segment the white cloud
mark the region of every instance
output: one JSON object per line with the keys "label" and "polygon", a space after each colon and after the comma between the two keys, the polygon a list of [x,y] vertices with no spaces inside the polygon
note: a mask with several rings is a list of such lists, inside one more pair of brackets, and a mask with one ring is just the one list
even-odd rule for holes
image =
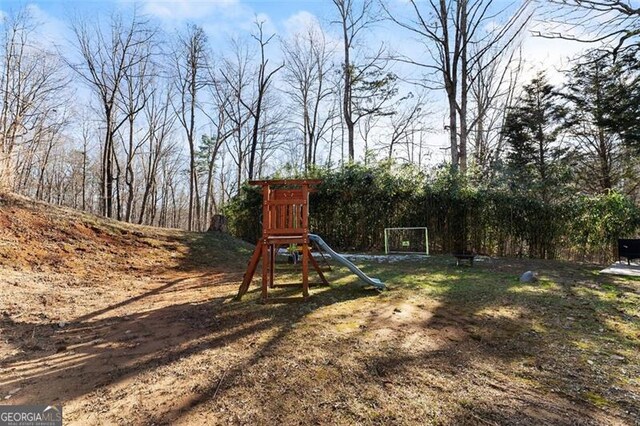
{"label": "white cloud", "polygon": [[241,7],[238,0],[210,0],[206,1],[178,0],[169,1],[165,0],[145,0],[143,4],[143,12],[164,20],[198,20],[212,15],[216,12],[222,12],[226,15],[233,14]]}
{"label": "white cloud", "polygon": [[525,61],[527,66],[523,73],[523,83],[526,83],[534,77],[536,73],[544,70],[551,84],[558,85],[564,81],[564,76],[563,71],[567,70],[570,66],[570,60],[574,58],[586,48],[585,44],[573,41],[558,39],[546,39],[529,35],[523,42],[522,49]]}
{"label": "white cloud", "polygon": [[[49,14],[36,4],[31,3],[26,5],[25,7],[35,26],[35,37],[40,45],[48,49],[54,49],[66,45],[70,33],[68,26],[61,20]],[[0,21],[8,17],[9,12],[0,11]],[[13,11],[17,12],[18,8]]]}
{"label": "white cloud", "polygon": [[[255,11],[249,6],[238,0],[143,0],[141,11],[158,21],[168,30],[179,28],[186,22],[192,22],[201,26],[207,34],[213,46],[218,49],[226,45],[231,38],[240,35],[245,35],[255,29],[254,22],[256,15]],[[265,32],[271,31],[272,27],[269,17],[265,14],[259,14],[258,18],[265,21]],[[118,0],[122,2],[129,2],[132,0]]]}
{"label": "white cloud", "polygon": [[310,28],[320,28],[321,26],[319,21],[316,16],[309,12],[305,11],[300,11],[290,16],[284,20],[283,25],[284,31],[286,36],[291,36],[305,32]]}
{"label": "white cloud", "polygon": [[300,11],[291,15],[280,23],[282,30],[281,35],[283,39],[290,40],[299,35],[307,36],[310,32],[319,38],[323,39],[326,44],[328,51],[336,51],[341,42],[339,35],[331,31],[333,29],[331,25],[323,25],[317,16],[307,11]]}

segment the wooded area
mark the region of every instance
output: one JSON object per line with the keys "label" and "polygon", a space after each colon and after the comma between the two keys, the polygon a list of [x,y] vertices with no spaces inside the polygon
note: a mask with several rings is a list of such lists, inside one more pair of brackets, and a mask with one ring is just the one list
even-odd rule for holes
{"label": "wooded area", "polygon": [[[625,1],[559,1],[553,8],[529,0],[506,8],[491,0],[420,2],[411,1],[401,6],[375,1],[333,0],[333,19],[284,37],[270,32],[257,16],[249,34],[235,35],[224,50],[213,47],[204,29],[191,23],[177,32],[166,32],[140,11],[97,18],[77,17],[66,22],[74,35],[70,45],[58,49],[44,42],[28,6],[3,15],[0,78],[0,187],[19,193],[128,222],[206,231],[213,215],[225,211],[240,218],[241,198],[230,204],[248,178],[319,176],[345,180],[353,172],[376,175],[380,168],[414,183],[406,197],[415,197],[448,176],[482,199],[483,208],[501,209],[496,196],[512,207],[537,204],[554,210],[581,197],[586,200],[614,199],[631,208],[640,202],[640,75],[638,40],[640,10]],[[533,32],[540,37],[582,40],[586,50],[572,61],[561,84],[552,84],[544,71],[527,78],[527,56],[521,41]],[[383,22],[417,41],[423,50],[410,58],[385,43],[370,43],[371,35]],[[495,253],[552,256],[553,247],[521,248],[523,235],[508,243],[498,238],[490,241],[469,229],[476,246]],[[439,163],[432,142],[444,131],[433,127],[435,112],[442,104],[447,110],[448,162]],[[317,225],[328,235],[349,235],[353,221],[336,212],[319,214]],[[439,229],[426,198],[426,217],[402,218],[387,214],[375,216],[389,225],[424,225]],[[339,243],[342,247],[367,248],[379,246],[380,233],[364,235]],[[445,250],[452,244],[445,232],[439,245]],[[392,197],[395,210],[409,201]],[[595,32],[590,25],[596,17],[604,23]],[[238,221],[231,228],[244,235],[252,235],[251,229],[238,230]],[[366,182],[351,199],[366,195]],[[335,198],[329,197],[324,208],[336,208]],[[366,210],[355,222],[366,223]],[[494,231],[504,230],[504,224],[494,224]],[[626,232],[635,233],[633,220]]]}

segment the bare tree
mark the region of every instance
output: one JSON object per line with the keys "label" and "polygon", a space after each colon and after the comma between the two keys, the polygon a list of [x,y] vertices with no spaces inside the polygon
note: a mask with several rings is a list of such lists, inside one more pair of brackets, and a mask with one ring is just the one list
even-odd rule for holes
{"label": "bare tree", "polygon": [[331,97],[330,115],[330,120],[328,124],[328,132],[321,137],[329,147],[325,163],[325,167],[329,168],[333,166],[334,151],[338,148],[336,146],[339,141],[340,149],[340,164],[344,166],[344,127],[341,116],[343,117],[342,111],[343,103],[342,101],[341,82],[334,78],[331,82],[331,91],[335,95]]}
{"label": "bare tree", "polygon": [[372,150],[370,150],[370,138],[381,121],[381,117],[374,115],[369,115],[358,121],[358,133],[361,141],[362,141],[364,149],[364,165],[369,164],[370,160],[374,160],[374,154]]}
{"label": "bare tree", "polygon": [[81,209],[86,211],[87,207],[87,180],[89,156],[89,145],[91,138],[91,129],[87,121],[88,120],[83,120],[81,124],[82,157],[81,188]]}
{"label": "bare tree", "polygon": [[52,152],[58,142],[64,127],[69,124],[66,118],[66,114],[64,114],[65,118],[59,122],[56,126],[48,126],[44,128],[41,127],[37,133],[37,139],[45,142],[42,147],[42,154],[40,160],[39,170],[35,196],[38,199],[42,199],[42,196],[44,187],[45,173],[48,167]]}
{"label": "bare tree", "polygon": [[426,61],[408,57],[399,57],[398,60],[418,66],[427,71],[421,84],[430,89],[444,89],[448,102],[448,125],[444,127],[449,133],[452,166],[466,173],[467,161],[467,144],[469,128],[467,119],[470,87],[482,72],[505,54],[532,17],[532,12],[528,9],[526,1],[510,15],[502,25],[494,25],[496,20],[512,11],[510,7],[501,7],[493,0],[442,0],[422,3],[411,0],[412,17],[401,17],[391,11],[389,7],[382,3],[390,19],[401,27],[413,33],[425,46],[431,61]]}
{"label": "bare tree", "polygon": [[[253,117],[253,101],[256,97],[254,87],[250,82],[257,77],[252,71],[250,66],[251,60],[247,45],[238,40],[232,40],[231,45],[232,54],[223,59],[220,71],[223,81],[219,90],[228,91],[229,101],[223,104],[226,116],[233,131],[232,136],[225,140],[226,150],[235,164],[236,177],[235,182],[236,191],[240,189],[246,170],[245,165],[250,148],[251,140],[249,135],[253,130],[248,128],[250,121]],[[231,185],[227,185],[227,189],[231,190]]]}
{"label": "bare tree", "polygon": [[333,0],[335,5],[338,10],[340,20],[338,22],[341,26],[343,42],[344,59],[343,64],[343,102],[342,111],[344,120],[347,130],[349,159],[353,161],[355,157],[355,148],[354,141],[355,125],[353,117],[352,90],[353,80],[352,48],[357,35],[371,25],[373,21],[368,14],[374,2],[370,0],[364,1],[359,9],[355,10],[352,0]]}
{"label": "bare tree", "polygon": [[304,166],[305,170],[316,164],[318,142],[322,139],[322,135],[327,131],[333,110],[324,103],[332,94],[329,78],[331,70],[331,52],[328,47],[326,37],[320,28],[310,27],[305,32],[294,35],[293,39],[282,44],[285,55],[286,65],[284,80],[289,88],[284,90],[291,97],[293,105],[293,114],[301,117],[299,125],[301,128],[304,153]]}
{"label": "bare tree", "polygon": [[214,189],[216,168],[216,164],[218,157],[226,142],[236,131],[230,118],[227,114],[231,107],[233,100],[233,96],[223,79],[217,78],[210,69],[211,93],[212,101],[210,107],[213,112],[206,112],[211,128],[211,135],[203,135],[199,153],[200,156],[204,162],[204,167],[206,171],[206,176],[204,212],[206,223],[210,223],[210,219],[217,211],[218,207],[215,196]]}
{"label": "bare tree", "polygon": [[399,157],[408,163],[417,166],[420,170],[427,164],[432,155],[432,151],[429,149],[428,142],[428,136],[430,132],[434,132],[432,128],[426,127],[420,122],[416,122],[408,130],[408,134],[400,142],[399,147],[403,148],[401,151],[399,148]]}
{"label": "bare tree", "polygon": [[631,48],[636,49],[640,48],[640,8],[638,4],[630,0],[548,0],[540,3],[547,8],[542,15],[541,25],[544,29],[534,31],[534,35],[545,38],[557,38],[610,46],[615,57],[620,52]]}
{"label": "bare tree", "polygon": [[38,43],[36,30],[37,25],[26,7],[14,13],[6,14],[3,19],[0,54],[0,191],[11,189],[15,172],[12,158],[15,150],[20,144],[31,143],[35,147],[40,140],[38,136],[59,127],[59,115],[54,112],[65,103],[64,88],[68,80],[61,66],[59,57]]}
{"label": "bare tree", "polygon": [[99,100],[105,126],[101,158],[101,181],[100,196],[102,204],[102,215],[113,217],[114,182],[117,176],[116,169],[117,165],[115,143],[115,136],[120,127],[127,121],[128,117],[119,117],[117,104],[121,86],[130,69],[135,68],[146,56],[141,54],[149,43],[154,33],[148,27],[147,21],[139,17],[135,12],[126,20],[120,15],[112,15],[106,29],[98,22],[91,23],[83,19],[72,22],[71,28],[75,36],[75,47],[80,57],[79,63],[69,59],[67,64],[87,83]]}
{"label": "bare tree", "polygon": [[200,106],[198,99],[201,90],[209,83],[208,78],[209,57],[207,51],[207,36],[201,27],[194,25],[189,25],[184,33],[179,35],[176,50],[174,54],[174,70],[175,74],[174,83],[176,88],[177,100],[173,105],[179,121],[185,131],[189,149],[190,160],[189,171],[190,176],[189,187],[188,230],[197,229],[201,226],[200,217],[200,201],[197,170],[196,165],[196,113]]}
{"label": "bare tree", "polygon": [[15,160],[12,166],[15,171],[16,180],[13,186],[14,190],[42,199],[42,192],[45,172],[48,167],[52,152],[59,144],[63,136],[63,131],[69,123],[67,109],[45,109],[38,117],[31,129],[21,137],[20,143],[16,145]]}
{"label": "bare tree", "polygon": [[156,202],[151,203],[152,211],[148,215],[148,205],[151,199],[158,189],[158,178],[160,161],[172,150],[169,139],[172,134],[177,116],[172,113],[171,102],[173,86],[163,86],[164,80],[155,78],[152,83],[155,87],[149,88],[150,92],[148,101],[143,109],[147,125],[147,133],[144,139],[147,147],[143,163],[144,171],[144,187],[138,217],[138,224],[146,223],[152,224],[155,216]]}
{"label": "bare tree", "polygon": [[387,61],[384,46],[380,46],[376,52],[359,61],[354,60],[356,44],[364,32],[380,21],[375,5],[374,0],[365,0],[359,3],[352,0],[332,0],[338,11],[338,20],[333,22],[340,26],[344,53],[342,67],[343,84],[342,89],[342,113],[347,132],[348,154],[350,162],[355,159],[355,127],[359,120],[369,115],[382,114],[389,114],[384,109],[385,105],[395,94],[395,75],[386,71]]}
{"label": "bare tree", "polygon": [[249,154],[248,173],[248,178],[253,180],[255,167],[256,151],[258,147],[259,139],[260,121],[263,110],[263,102],[268,88],[274,75],[285,66],[282,64],[269,71],[267,69],[269,60],[265,55],[265,48],[273,38],[275,34],[265,38],[263,27],[265,22],[256,20],[255,25],[258,33],[251,35],[259,44],[260,63],[258,67],[257,94],[254,107],[249,109],[253,118],[253,125],[251,142]]}
{"label": "bare tree", "polygon": [[[181,213],[188,204],[188,194],[185,204],[185,196],[181,191],[182,183],[180,179],[181,172],[183,165],[176,146],[167,147],[167,154],[162,156],[159,164],[160,176],[158,200],[160,204],[159,212],[156,211],[156,202],[150,204],[153,208],[147,223],[155,223],[159,226],[166,227],[186,227],[187,223],[184,221]],[[159,216],[156,222],[156,215]]]}
{"label": "bare tree", "polygon": [[479,61],[483,70],[472,83],[470,89],[471,106],[469,116],[469,139],[470,145],[473,150],[473,160],[478,178],[484,178],[494,171],[493,166],[504,151],[504,140],[502,132],[507,111],[513,106],[519,86],[523,60],[522,53],[519,49],[513,49],[509,55],[495,61],[487,67],[482,66],[483,60]]}
{"label": "bare tree", "polygon": [[256,156],[257,160],[256,165],[256,176],[263,176],[276,171],[274,159],[278,159],[282,153],[281,149],[292,137],[291,128],[288,126],[286,118],[287,112],[285,108],[279,106],[279,99],[275,96],[275,92],[272,92],[265,97],[262,123],[259,130],[259,141]]}
{"label": "bare tree", "polygon": [[124,139],[123,148],[126,156],[125,165],[125,183],[127,187],[127,197],[124,220],[128,222],[132,220],[136,189],[135,182],[134,163],[138,150],[145,144],[148,133],[143,138],[136,138],[135,120],[138,115],[144,108],[154,89],[149,87],[154,74],[152,61],[153,47],[151,42],[137,51],[129,53],[137,55],[126,60],[135,64],[127,69],[124,74],[123,83],[120,87],[120,99],[119,106],[123,114],[127,119],[127,134]]}
{"label": "bare tree", "polygon": [[[399,101],[405,105],[395,114],[391,118],[391,133],[388,140],[388,154],[387,158],[390,160],[393,158],[394,148],[403,141],[408,141],[416,133],[424,130],[423,126],[419,125],[423,114],[425,101],[422,95],[415,96],[411,94]],[[411,99],[410,103],[407,99]]]}

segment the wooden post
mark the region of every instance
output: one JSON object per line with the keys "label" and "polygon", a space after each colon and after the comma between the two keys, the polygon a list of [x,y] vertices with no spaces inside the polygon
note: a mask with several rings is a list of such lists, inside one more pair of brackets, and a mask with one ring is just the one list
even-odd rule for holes
{"label": "wooden post", "polygon": [[302,286],[303,298],[308,298],[309,296],[308,268],[309,258],[309,252],[308,245],[305,241],[302,246],[303,246],[302,272],[302,281],[303,279]]}
{"label": "wooden post", "polygon": [[270,266],[269,287],[273,288],[274,286],[274,277],[275,263],[276,255],[278,248],[278,246],[274,244],[270,244]]}
{"label": "wooden post", "polygon": [[237,295],[235,300],[240,300],[243,295],[247,292],[259,263],[262,251],[262,244],[258,243],[255,249],[244,276],[243,281],[240,287]]}
{"label": "wooden post", "polygon": [[268,249],[268,245],[263,239],[262,250],[262,281],[261,300],[263,303],[266,302],[268,295],[268,268],[269,262]]}
{"label": "wooden post", "polygon": [[302,195],[303,203],[300,207],[302,219],[303,237],[303,263],[302,267],[303,281],[303,296],[305,299],[309,297],[308,291],[309,285],[308,281],[309,251],[308,228],[308,220],[309,186],[305,181],[302,186]]}
{"label": "wooden post", "polygon": [[319,265],[311,253],[309,258],[313,267],[315,269],[321,280],[324,285],[329,285],[328,280],[327,282],[326,278]]}

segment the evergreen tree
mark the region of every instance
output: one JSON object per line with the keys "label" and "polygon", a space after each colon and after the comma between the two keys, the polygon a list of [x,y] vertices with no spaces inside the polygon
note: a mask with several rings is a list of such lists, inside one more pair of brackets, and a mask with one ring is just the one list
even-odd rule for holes
{"label": "evergreen tree", "polygon": [[633,94],[636,89],[627,85],[631,78],[628,58],[615,60],[611,55],[604,55],[599,51],[593,51],[580,58],[580,62],[569,73],[569,80],[565,86],[563,95],[568,101],[566,124],[571,137],[576,142],[576,151],[580,166],[579,180],[582,186],[592,192],[604,192],[619,187],[620,181],[631,173],[628,150],[623,143],[633,144],[633,140],[637,138],[638,114],[632,114],[634,101],[636,110],[638,106]]}
{"label": "evergreen tree", "polygon": [[515,106],[508,111],[502,131],[504,137],[509,149],[507,156],[507,167],[512,189],[517,192],[522,192],[535,196],[543,201],[550,201],[551,195],[557,195],[562,183],[566,181],[566,170],[565,163],[567,150],[561,147],[559,137],[562,131],[562,120],[566,113],[560,104],[558,95],[544,74],[540,73],[525,87]]}
{"label": "evergreen tree", "polygon": [[640,153],[640,52],[629,52],[625,55],[617,58],[612,66],[614,71],[613,75],[615,79],[612,96],[618,101],[610,105],[611,111],[608,116],[609,120],[605,121],[605,125],[612,131],[619,134],[624,144],[628,147],[635,151],[636,155]]}

